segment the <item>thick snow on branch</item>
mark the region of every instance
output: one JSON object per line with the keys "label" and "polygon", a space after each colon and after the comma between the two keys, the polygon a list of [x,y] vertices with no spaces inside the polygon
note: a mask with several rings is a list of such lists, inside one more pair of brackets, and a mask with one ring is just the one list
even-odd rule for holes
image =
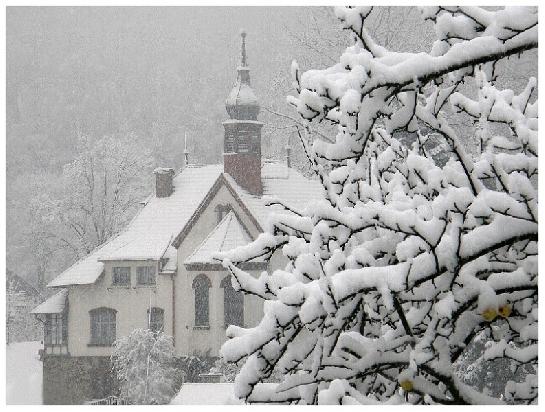
{"label": "thick snow on branch", "polygon": [[[453,404],[515,402],[532,403],[537,401],[537,250],[538,221],[537,184],[537,119],[536,80],[531,78],[522,93],[497,89],[492,80],[496,61],[537,47],[537,8],[504,8],[493,12],[476,7],[432,7],[423,10],[423,17],[434,21],[437,38],[430,53],[393,53],[375,42],[364,27],[373,7],[338,8],[336,12],[344,28],[354,33],[355,42],[331,68],[303,72],[294,64],[296,95],[288,99],[305,122],[332,122],[338,129],[333,143],[301,135],[306,152],[325,189],[325,198],[310,210],[274,215],[266,232],[250,245],[219,256],[233,275],[235,288],[264,299],[264,318],[252,329],[230,328],[222,353],[227,361],[247,360],[236,380],[236,396],[248,402],[363,404],[407,402],[417,404]],[[525,371],[524,381],[513,380],[502,390],[503,402],[463,383],[454,366],[466,349],[484,331],[492,331],[480,362],[493,362],[500,358]],[[449,108],[475,119],[474,134],[481,144],[481,154],[471,154],[444,112]],[[288,261],[286,268],[255,277],[238,267],[239,263],[281,252]],[[426,144],[438,139],[451,157],[438,165]],[[275,371],[286,378],[275,389],[260,390],[258,385]],[[470,97],[461,92],[461,83],[470,79],[477,86]],[[498,124],[504,125],[505,134],[496,133]]]}

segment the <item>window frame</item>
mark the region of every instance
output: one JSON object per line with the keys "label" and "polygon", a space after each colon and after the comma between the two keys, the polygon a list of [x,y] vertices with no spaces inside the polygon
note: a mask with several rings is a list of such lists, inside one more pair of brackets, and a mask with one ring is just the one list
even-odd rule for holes
{"label": "window frame", "polygon": [[44,327],[44,346],[62,346],[66,344],[67,338],[65,316],[61,313],[51,313],[46,315]]}
{"label": "window frame", "polygon": [[[199,329],[199,328],[206,329],[210,328],[210,289],[212,285],[210,279],[206,275],[201,273],[195,277],[192,283],[194,302],[194,328]],[[199,305],[198,299],[202,299],[207,301]]]}
{"label": "window frame", "polygon": [[[114,266],[112,269],[112,286],[119,287],[130,287],[131,285],[131,267],[129,266]],[[120,275],[125,276],[127,276],[126,282],[122,283],[116,281],[116,277]],[[126,273],[118,273],[120,269],[126,269]]]}
{"label": "window frame", "polygon": [[[157,270],[156,265],[145,265],[141,266],[136,266],[136,282],[137,286],[156,286],[156,282],[157,282],[156,278]],[[140,282],[144,276],[148,280],[152,278],[153,282]],[[151,271],[149,270],[144,273],[140,273],[146,269],[151,269]]]}
{"label": "window frame", "polygon": [[[112,308],[100,307],[101,308],[96,308],[89,311],[90,323],[90,342],[89,346],[112,346],[116,339],[117,331],[117,310]],[[105,318],[107,314],[111,318],[109,319]]]}

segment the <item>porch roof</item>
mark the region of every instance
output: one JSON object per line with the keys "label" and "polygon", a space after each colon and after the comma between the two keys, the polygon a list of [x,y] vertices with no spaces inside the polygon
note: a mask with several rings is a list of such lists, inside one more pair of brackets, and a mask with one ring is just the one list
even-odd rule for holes
{"label": "porch roof", "polygon": [[57,293],[46,300],[31,311],[32,314],[54,314],[61,313],[64,311],[66,304],[68,292],[68,289],[62,289]]}

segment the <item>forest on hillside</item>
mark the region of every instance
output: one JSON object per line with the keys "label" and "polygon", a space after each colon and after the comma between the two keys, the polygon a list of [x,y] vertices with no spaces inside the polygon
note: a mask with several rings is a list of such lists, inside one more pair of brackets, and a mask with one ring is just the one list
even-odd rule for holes
{"label": "forest on hillside", "polygon": [[[260,118],[266,124],[263,131],[263,152],[266,157],[283,159],[288,138],[295,149],[295,165],[304,172],[311,172],[297,138],[298,116],[286,102],[286,96],[294,93],[289,65],[296,58],[302,68],[324,68],[331,64],[350,42],[350,33],[342,31],[331,9],[313,7],[299,8],[214,8],[182,7],[178,8],[8,7],[7,15],[7,267],[40,288],[54,276],[120,230],[138,209],[140,203],[152,190],[152,170],[159,166],[182,168],[185,134],[192,163],[216,163],[221,161],[223,130],[221,123],[226,117],[224,101],[236,78],[236,67],[240,58],[240,28],[248,31],[247,45],[252,82],[262,106]],[[369,19],[368,28],[379,42],[390,49],[419,52],[429,50],[433,36],[433,25],[421,22],[417,8],[383,7]],[[510,72],[510,87],[520,90],[528,73],[520,73],[520,65],[508,62],[499,69]],[[535,62],[538,54],[532,52],[521,57]],[[468,147],[475,144],[471,136],[464,136]],[[523,66],[535,72],[537,63]]]}

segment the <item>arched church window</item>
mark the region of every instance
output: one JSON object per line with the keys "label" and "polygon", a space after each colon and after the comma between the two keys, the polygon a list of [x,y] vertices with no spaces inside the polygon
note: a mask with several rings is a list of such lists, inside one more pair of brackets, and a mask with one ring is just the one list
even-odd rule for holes
{"label": "arched church window", "polygon": [[207,276],[203,274],[199,274],[194,280],[192,286],[194,290],[194,297],[195,319],[195,326],[209,326],[209,290],[211,287],[211,283]]}
{"label": "arched church window", "polygon": [[224,318],[225,326],[232,325],[243,326],[244,322],[244,297],[242,293],[234,290],[231,281],[231,276],[229,275],[222,280],[221,285],[224,291]]}

